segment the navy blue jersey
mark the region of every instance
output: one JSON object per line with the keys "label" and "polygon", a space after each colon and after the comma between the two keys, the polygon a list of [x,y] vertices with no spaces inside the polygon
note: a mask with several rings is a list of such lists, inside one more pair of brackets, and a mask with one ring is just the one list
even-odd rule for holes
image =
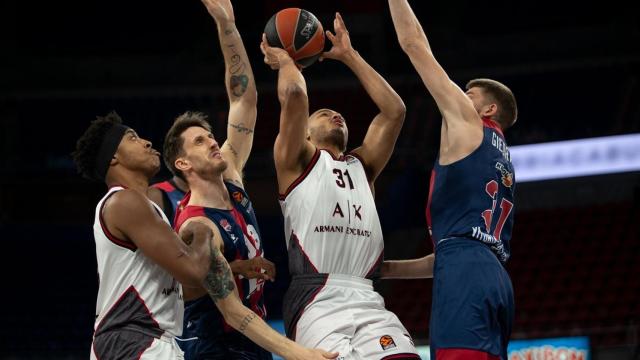
{"label": "navy blue jersey", "polygon": [[178,208],[182,199],[183,199],[186,193],[180,190],[172,180],[168,180],[162,182],[151,185],[153,187],[158,189],[162,191],[164,196],[165,204],[169,203],[170,207],[165,206],[165,214],[170,221],[174,224],[175,222],[176,209]]}
{"label": "navy blue jersey", "polygon": [[[264,255],[260,237],[259,230],[253,206],[246,193],[243,189],[225,181],[234,208],[230,210],[188,205],[182,208],[176,218],[175,228],[178,232],[181,225],[190,218],[198,216],[206,217],[216,224],[222,237],[224,249],[223,255],[229,264],[235,260],[245,260]],[[244,305],[263,318],[267,315],[263,300],[264,279],[248,279],[235,275],[235,282],[241,299]],[[191,317],[199,318],[200,314],[193,313],[210,312],[216,319],[207,325],[212,332],[216,329],[228,331],[234,331],[225,324],[222,316],[208,295],[196,300],[185,302],[185,322],[187,326]],[[185,205],[189,200],[190,192],[183,199]]]}
{"label": "navy blue jersey", "polygon": [[510,159],[510,154],[501,130],[493,121],[483,118],[483,140],[478,148],[466,157],[451,164],[443,166],[436,160],[431,176],[429,198],[426,211],[427,220],[435,247],[442,240],[455,237],[464,237],[476,239],[491,246],[500,261],[506,262],[510,254],[509,241],[512,233],[515,181],[514,171]]}

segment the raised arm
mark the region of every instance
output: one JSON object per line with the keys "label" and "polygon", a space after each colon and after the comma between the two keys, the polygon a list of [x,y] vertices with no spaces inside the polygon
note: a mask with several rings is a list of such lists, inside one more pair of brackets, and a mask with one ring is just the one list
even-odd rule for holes
{"label": "raised arm", "polygon": [[304,78],[294,62],[285,50],[269,46],[264,35],[260,48],[265,56],[264,62],[275,70],[279,70],[277,92],[281,107],[279,132],[274,145],[274,158],[280,191],[283,194],[286,189],[302,172],[313,156],[315,148],[306,138],[307,134],[307,123],[309,115],[309,109],[306,85]]}
{"label": "raised arm", "polygon": [[220,149],[230,165],[223,175],[226,179],[234,180],[242,185],[242,172],[250,154],[253,142],[254,130],[257,114],[257,95],[254,77],[248,57],[241,37],[236,27],[234,12],[230,0],[202,0],[210,14],[216,22],[220,44],[225,63],[225,86],[230,103],[227,127],[227,139]]}
{"label": "raised arm", "polygon": [[148,257],[168,272],[181,283],[191,287],[200,286],[209,266],[209,250],[208,243],[212,236],[212,232],[207,228],[200,226],[191,229],[189,236],[192,240],[191,247],[186,245],[166,222],[159,216],[146,197],[133,190],[122,190],[111,196],[107,201],[102,210],[103,224],[114,237],[139,249]]}
{"label": "raised arm", "polygon": [[409,5],[407,0],[389,0],[389,5],[393,22],[399,42],[403,50],[409,57],[413,65],[419,74],[428,90],[434,98],[442,114],[446,125],[451,126],[457,123],[472,122],[480,123],[480,119],[471,101],[464,93],[450,78],[435,58],[423,29]]}
{"label": "raised arm", "polygon": [[326,35],[333,45],[331,50],[324,53],[321,59],[327,58],[339,60],[345,64],[352,70],[380,111],[374,118],[370,125],[362,145],[353,151],[363,159],[367,168],[370,183],[372,183],[386,165],[390,157],[401,129],[406,111],[405,106],[401,98],[385,80],[352,47],[347,29],[340,14],[336,13],[334,24],[335,35],[326,30]]}

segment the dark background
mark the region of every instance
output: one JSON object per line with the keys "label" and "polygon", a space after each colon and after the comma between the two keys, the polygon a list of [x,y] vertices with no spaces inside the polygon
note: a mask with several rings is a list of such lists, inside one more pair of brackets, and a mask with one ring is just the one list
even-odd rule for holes
{"label": "dark background", "polygon": [[[227,103],[223,85],[224,67],[214,23],[199,1],[34,2],[5,0],[0,5],[0,230],[4,250],[0,358],[87,358],[91,338],[97,288],[95,249],[91,230],[95,205],[104,192],[104,185],[88,183],[77,175],[69,155],[77,139],[94,117],[115,109],[142,136],[152,140],[157,150],[174,117],[189,109],[208,113],[218,138],[224,139]],[[524,2],[502,1],[452,1],[432,3],[413,0],[412,5],[429,38],[434,53],[453,80],[462,86],[475,77],[490,77],[509,85],[517,97],[520,113],[518,124],[506,134],[511,146],[515,145],[640,132],[640,13],[633,6],[614,1],[595,3],[550,1]],[[517,314],[514,338],[577,335],[590,335],[597,358],[630,358],[637,354],[640,293],[639,173],[531,183],[519,185],[512,260],[508,266],[516,288]],[[392,84],[407,105],[407,117],[392,159],[378,181],[376,198],[385,236],[387,258],[419,257],[432,251],[425,232],[424,208],[430,170],[438,148],[440,117],[434,103],[398,45],[386,1],[234,1],[237,23],[252,63],[259,95],[255,145],[246,169],[246,187],[256,207],[268,257],[277,262],[280,279],[266,290],[271,318],[279,318],[281,297],[288,284],[285,249],[271,149],[277,132],[279,106],[275,92],[276,73],[264,66],[258,46],[265,22],[278,10],[292,6],[308,9],[330,30],[334,12],[341,11],[357,51]],[[350,128],[349,148],[357,147],[377,109],[345,65],[327,60],[305,70],[312,110],[325,106],[342,112]],[[377,283],[390,308],[396,311],[418,342],[427,343],[431,280]],[[156,180],[169,176],[164,169]]]}

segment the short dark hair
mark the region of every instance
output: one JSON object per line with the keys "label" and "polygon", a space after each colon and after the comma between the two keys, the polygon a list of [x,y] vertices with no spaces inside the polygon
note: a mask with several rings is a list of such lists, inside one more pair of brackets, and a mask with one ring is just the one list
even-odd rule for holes
{"label": "short dark hair", "polygon": [[116,112],[112,111],[103,117],[98,116],[92,121],[87,129],[77,141],[75,150],[71,155],[78,171],[82,176],[88,179],[101,181],[105,179],[96,179],[96,165],[101,146],[108,131],[112,128],[114,124],[122,125],[122,120]]}
{"label": "short dark hair", "polygon": [[501,126],[503,130],[512,126],[517,119],[517,106],[515,97],[510,89],[503,84],[497,81],[489,79],[480,78],[469,81],[466,85],[467,90],[473,87],[481,88],[489,97],[498,104],[498,110],[495,119]]}
{"label": "short dark hair", "polygon": [[179,157],[183,155],[183,146],[184,142],[181,136],[184,131],[190,127],[201,127],[211,132],[211,126],[208,121],[206,115],[200,112],[195,112],[187,111],[176,118],[173,124],[166,135],[163,146],[163,156],[165,164],[172,174],[186,181],[185,177],[180,170],[175,167],[175,160]]}

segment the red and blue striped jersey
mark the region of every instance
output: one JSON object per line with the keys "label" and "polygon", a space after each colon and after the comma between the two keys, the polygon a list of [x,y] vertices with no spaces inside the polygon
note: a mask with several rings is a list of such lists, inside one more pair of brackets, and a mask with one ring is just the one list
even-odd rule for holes
{"label": "red and blue striped jersey", "polygon": [[[235,260],[245,260],[264,255],[258,224],[252,204],[246,192],[241,188],[231,183],[225,182],[228,191],[234,207],[230,210],[188,205],[181,208],[176,218],[174,228],[179,232],[181,226],[190,218],[200,216],[210,219],[218,228],[224,244],[224,258],[230,263]],[[236,286],[243,304],[262,317],[266,317],[266,310],[263,299],[264,279],[247,279],[238,275],[234,275]],[[220,322],[224,321],[222,316],[209,297],[205,296],[207,302],[212,302],[206,306],[199,305],[197,308],[215,312]],[[189,203],[190,192],[183,199],[184,205]],[[185,318],[197,315],[185,312]],[[189,308],[189,301],[184,305]],[[193,301],[203,301],[201,298]],[[231,330],[228,326],[224,328]]]}

